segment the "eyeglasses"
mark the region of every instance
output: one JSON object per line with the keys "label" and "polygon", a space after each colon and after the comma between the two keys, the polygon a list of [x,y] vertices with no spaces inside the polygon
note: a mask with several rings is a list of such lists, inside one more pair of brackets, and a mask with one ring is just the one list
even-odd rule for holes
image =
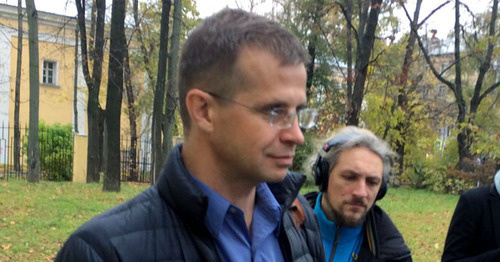
{"label": "eyeglasses", "polygon": [[258,109],[254,108],[230,99],[221,96],[211,92],[203,91],[214,97],[243,107],[248,109],[254,112],[259,113],[265,115],[269,117],[268,125],[282,129],[287,129],[292,126],[296,116],[297,116],[299,127],[302,129],[310,129],[316,125],[316,119],[318,115],[318,110],[311,108],[300,108],[295,110],[291,112],[284,108]]}

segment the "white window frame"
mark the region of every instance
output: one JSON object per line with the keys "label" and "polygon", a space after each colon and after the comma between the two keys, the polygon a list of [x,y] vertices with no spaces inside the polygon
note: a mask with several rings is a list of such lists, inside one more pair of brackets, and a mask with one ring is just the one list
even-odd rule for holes
{"label": "white window frame", "polygon": [[[42,76],[41,82],[43,85],[56,86],[58,85],[58,62],[54,60],[47,59],[43,59],[42,62],[42,71],[41,78]],[[52,63],[54,68],[50,69],[45,67],[46,63]],[[49,77],[48,75],[50,71],[51,69],[52,71],[52,75],[51,77],[52,81],[49,81]]]}

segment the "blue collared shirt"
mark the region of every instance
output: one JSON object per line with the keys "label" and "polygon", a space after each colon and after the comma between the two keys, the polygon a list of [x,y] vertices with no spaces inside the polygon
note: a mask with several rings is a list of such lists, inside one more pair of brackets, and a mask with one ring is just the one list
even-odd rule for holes
{"label": "blue collared shirt", "polygon": [[364,223],[357,227],[353,228],[344,226],[340,227],[339,232],[336,232],[337,228],[335,223],[327,218],[321,207],[321,201],[322,193],[320,193],[317,198],[314,210],[318,220],[323,243],[325,251],[326,261],[329,261],[330,256],[335,239],[336,234],[339,234],[337,246],[335,252],[333,261],[356,261],[363,240],[362,231]]}
{"label": "blue collared shirt", "polygon": [[208,197],[208,208],[205,223],[208,229],[216,241],[217,250],[222,254],[224,261],[284,261],[278,240],[281,220],[281,209],[277,201],[271,192],[268,186],[264,183],[257,185],[256,190],[256,198],[251,228],[252,232],[249,232],[246,225],[243,211],[239,208],[233,205],[223,197],[197,179],[193,177],[199,187]]}

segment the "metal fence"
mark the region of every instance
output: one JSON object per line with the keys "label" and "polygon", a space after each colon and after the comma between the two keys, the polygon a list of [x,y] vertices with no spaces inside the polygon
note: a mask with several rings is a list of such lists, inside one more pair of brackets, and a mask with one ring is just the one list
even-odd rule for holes
{"label": "metal fence", "polygon": [[[73,135],[71,134],[54,132],[50,130],[44,130],[39,128],[40,176],[41,180],[71,180],[73,173]],[[14,143],[14,128],[2,124],[0,127],[0,180],[17,179],[26,179],[28,171],[27,160],[27,153],[28,137],[29,131],[27,127],[20,128],[20,146],[19,167],[15,168]],[[121,154],[120,161],[122,181],[131,181],[149,183],[151,171],[151,142],[142,138],[137,143],[135,164],[131,158],[130,143],[130,138],[121,138]]]}
{"label": "metal fence", "polygon": [[138,140],[137,144],[135,161],[133,161],[130,146],[130,138],[121,138],[121,155],[120,153],[121,179],[123,181],[129,181],[147,183],[151,182],[151,141],[144,139]]}
{"label": "metal fence", "polygon": [[[72,135],[70,135],[43,128],[38,130],[39,134],[39,142],[40,180],[66,180],[71,179],[72,175],[73,148]],[[27,162],[28,140],[29,130],[25,127],[20,129],[20,154],[18,158],[14,154],[14,128],[1,124],[0,129],[0,179],[26,179],[28,170]],[[17,159],[19,166],[14,165]]]}

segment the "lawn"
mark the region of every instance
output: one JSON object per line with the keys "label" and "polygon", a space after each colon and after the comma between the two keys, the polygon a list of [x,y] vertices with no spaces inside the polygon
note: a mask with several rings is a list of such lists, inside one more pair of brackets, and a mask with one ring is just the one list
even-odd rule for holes
{"label": "lawn", "polygon": [[438,194],[431,192],[420,190],[398,189],[390,189],[384,199],[381,200],[379,204],[390,216],[402,234],[407,244],[411,249],[414,261],[440,261],[449,224],[459,197],[455,195]]}
{"label": "lawn", "polygon": [[[10,180],[0,182],[0,261],[51,261],[68,235],[84,222],[101,212],[132,197],[148,187],[148,185],[132,183],[122,183],[122,191],[118,193],[102,193],[102,184],[88,184],[45,182],[38,184],[29,184],[24,181]],[[413,254],[414,261],[439,261],[446,233],[458,196],[437,194],[425,191],[391,188],[385,198],[379,203],[389,214],[402,233]]]}
{"label": "lawn", "polygon": [[130,198],[145,189],[149,185],[129,183],[122,183],[122,191],[118,193],[102,193],[102,184],[88,184],[52,182],[43,181],[38,184],[30,184],[25,181],[9,180],[8,182],[0,180],[0,261],[52,261],[65,239],[81,224],[97,214]]}

